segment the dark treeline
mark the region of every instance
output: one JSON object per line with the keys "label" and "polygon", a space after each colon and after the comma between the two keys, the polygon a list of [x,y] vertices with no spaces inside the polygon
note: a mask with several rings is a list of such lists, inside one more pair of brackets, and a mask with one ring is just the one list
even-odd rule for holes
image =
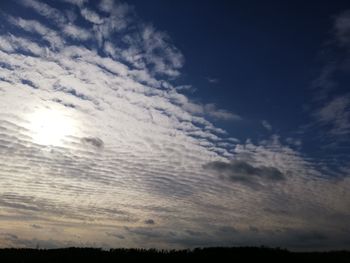
{"label": "dark treeline", "polygon": [[182,262],[181,260],[189,261],[198,260],[209,260],[211,263],[219,260],[228,260],[231,262],[265,262],[266,259],[270,262],[335,262],[340,263],[345,262],[350,263],[350,251],[314,252],[291,252],[280,248],[275,249],[263,247],[241,247],[239,248],[199,248],[191,250],[182,250],[130,249],[116,249],[106,250],[91,248],[81,248],[43,249],[0,249],[0,262],[12,262],[16,263],[37,262],[53,263],[58,262],[127,262],[139,260],[144,260],[169,262],[170,261]]}

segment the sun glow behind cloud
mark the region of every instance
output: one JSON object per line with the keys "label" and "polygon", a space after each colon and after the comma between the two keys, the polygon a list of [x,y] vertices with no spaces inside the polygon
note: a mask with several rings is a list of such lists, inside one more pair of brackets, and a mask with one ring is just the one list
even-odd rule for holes
{"label": "sun glow behind cloud", "polygon": [[46,109],[35,112],[28,116],[29,122],[29,129],[32,134],[33,140],[34,143],[38,143],[43,145],[54,146],[62,146],[67,136],[76,136],[76,125],[74,121],[70,118],[64,115],[63,112],[52,110]]}

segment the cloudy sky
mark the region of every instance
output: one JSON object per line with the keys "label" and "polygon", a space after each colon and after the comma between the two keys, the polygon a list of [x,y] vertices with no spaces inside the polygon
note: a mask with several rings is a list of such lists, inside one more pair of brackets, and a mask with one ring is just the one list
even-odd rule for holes
{"label": "cloudy sky", "polygon": [[180,1],[46,0],[4,0],[0,5],[0,247],[64,247],[68,246],[186,248],[202,246],[233,246],[258,245],[277,246],[300,250],[350,249],[350,55],[350,4],[346,1],[218,1]]}

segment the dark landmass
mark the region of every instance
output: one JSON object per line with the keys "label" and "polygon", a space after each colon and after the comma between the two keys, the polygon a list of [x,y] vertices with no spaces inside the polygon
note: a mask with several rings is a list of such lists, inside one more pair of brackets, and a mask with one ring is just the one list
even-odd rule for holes
{"label": "dark landmass", "polygon": [[199,260],[203,262],[206,260],[213,262],[219,260],[223,260],[231,262],[264,262],[268,260],[267,262],[332,262],[341,263],[345,262],[350,263],[350,251],[311,252],[291,252],[287,250],[277,248],[255,247],[239,247],[235,248],[199,248],[191,250],[182,250],[128,249],[117,249],[105,250],[93,248],[77,248],[47,249],[16,249],[12,248],[6,249],[0,249],[0,262],[15,262],[13,263],[41,262],[49,263],[62,262],[128,262],[140,260],[148,262],[157,261],[168,262],[195,261]]}

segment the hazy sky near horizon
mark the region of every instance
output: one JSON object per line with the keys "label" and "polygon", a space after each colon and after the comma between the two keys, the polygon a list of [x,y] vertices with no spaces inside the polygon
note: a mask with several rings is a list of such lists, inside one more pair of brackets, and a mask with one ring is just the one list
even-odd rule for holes
{"label": "hazy sky near horizon", "polygon": [[350,249],[350,73],[350,4],[345,1],[221,1],[150,1],[29,0],[5,1],[0,2],[0,247],[39,247],[49,248],[73,246],[183,248],[205,246],[277,246],[301,250]]}

